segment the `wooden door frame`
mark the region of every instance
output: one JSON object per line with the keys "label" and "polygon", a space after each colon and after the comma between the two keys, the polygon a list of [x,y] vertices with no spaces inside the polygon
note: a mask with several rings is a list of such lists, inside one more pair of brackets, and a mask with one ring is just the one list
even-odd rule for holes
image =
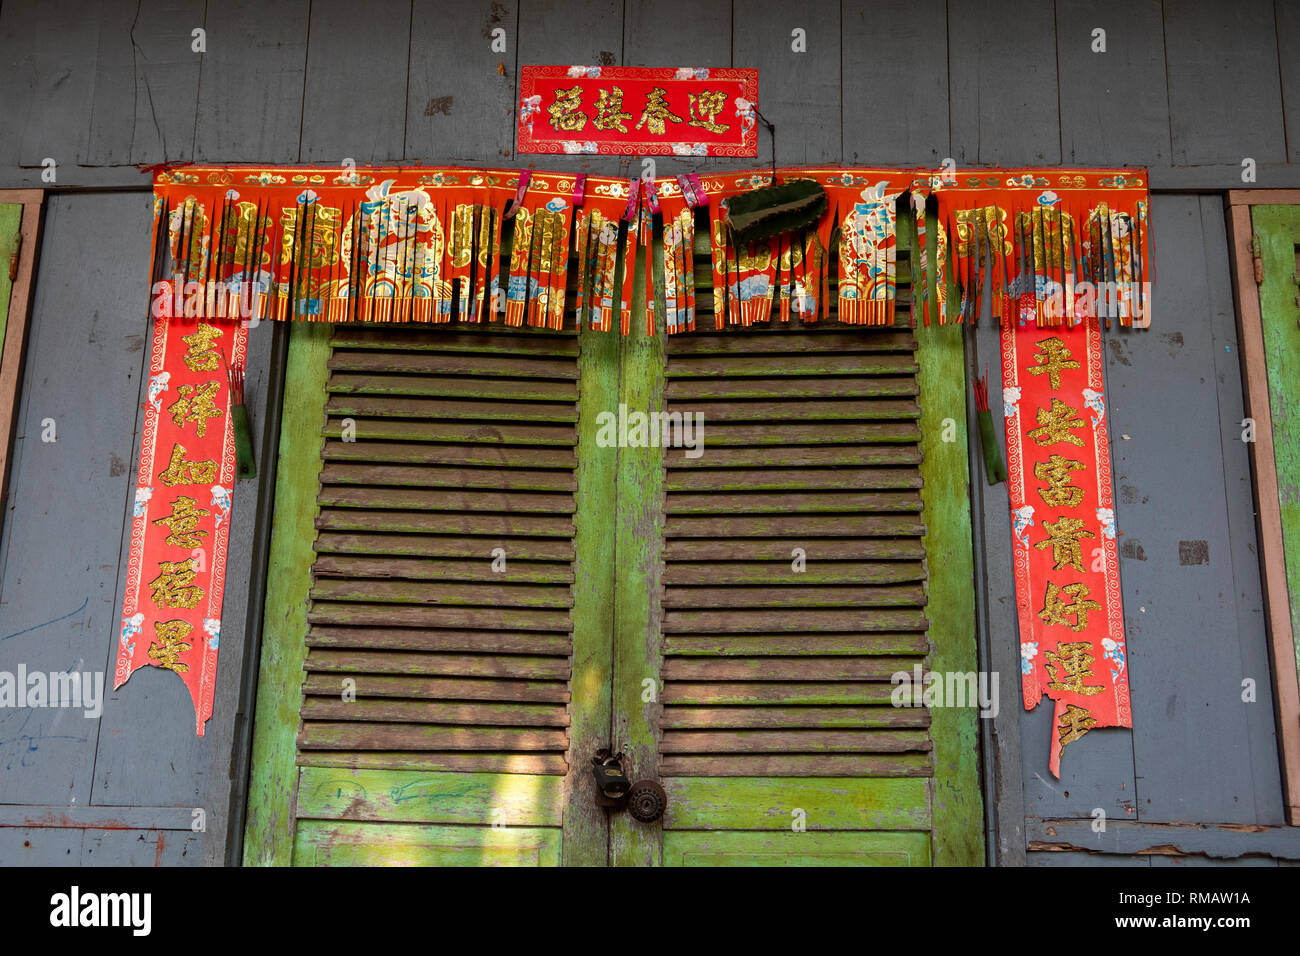
{"label": "wooden door frame", "polygon": [[1287,820],[1290,825],[1300,825],[1300,689],[1285,563],[1280,504],[1259,290],[1254,277],[1252,206],[1280,204],[1300,206],[1300,190],[1230,190],[1225,197],[1225,211],[1232,262],[1231,274],[1236,309],[1246,415],[1255,422],[1255,439],[1250,445],[1252,483],[1256,504],[1256,526],[1272,666],[1272,687],[1279,739],[1279,752]]}
{"label": "wooden door frame", "polygon": [[[45,192],[39,189],[0,190],[0,204],[21,206],[17,268],[13,278],[8,303],[0,303],[0,307],[7,305],[7,317],[3,339],[0,345],[0,526],[8,509],[8,483],[28,332]],[[9,282],[9,262],[6,256],[0,265],[5,271],[4,281]]]}

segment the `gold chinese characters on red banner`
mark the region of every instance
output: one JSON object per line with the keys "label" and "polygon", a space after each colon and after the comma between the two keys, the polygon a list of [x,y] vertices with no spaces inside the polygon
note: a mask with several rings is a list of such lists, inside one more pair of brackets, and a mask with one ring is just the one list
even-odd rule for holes
{"label": "gold chinese characters on red banner", "polygon": [[114,686],[121,687],[140,666],[157,666],[173,671],[184,681],[194,701],[197,733],[202,736],[213,706],[235,463],[234,431],[231,419],[227,368],[244,364],[247,333],[242,324],[161,317],[155,320],[144,424],[131,523],[130,551]]}
{"label": "gold chinese characters on red banner", "polygon": [[518,150],[522,154],[539,153],[756,157],[756,115],[758,76],[757,69],[525,65],[521,72],[519,103]]}
{"label": "gold chinese characters on red banner", "polygon": [[1053,742],[1048,766],[1057,778],[1064,749],[1095,727],[1132,726],[1124,628],[1121,601],[1099,325],[1096,318],[1087,318],[1076,326],[1053,328],[1014,324],[1002,331],[1003,393],[1007,437],[1010,505],[1013,523],[1013,560],[1021,644],[1022,686],[1026,710],[1036,707],[1044,693],[1055,702]]}

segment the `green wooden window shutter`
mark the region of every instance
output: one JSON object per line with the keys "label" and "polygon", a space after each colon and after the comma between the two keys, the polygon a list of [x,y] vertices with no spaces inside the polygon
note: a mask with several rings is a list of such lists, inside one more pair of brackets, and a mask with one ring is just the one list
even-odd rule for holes
{"label": "green wooden window shutter", "polygon": [[[333,337],[310,612],[299,764],[335,766],[564,774],[572,597],[577,386],[576,335],[547,337],[502,333],[445,335],[340,328]],[[341,699],[343,678],[355,680],[356,701]]]}

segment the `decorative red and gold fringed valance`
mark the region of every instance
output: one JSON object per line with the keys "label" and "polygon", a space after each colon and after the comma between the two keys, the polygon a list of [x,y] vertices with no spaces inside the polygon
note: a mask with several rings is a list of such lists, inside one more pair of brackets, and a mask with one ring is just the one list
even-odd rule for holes
{"label": "decorative red and gold fringed valance", "polygon": [[[1003,323],[1074,326],[1089,317],[1143,327],[1150,323],[1151,228],[1144,170],[930,170],[798,168],[638,179],[472,168],[185,167],[163,169],[155,175],[154,317],[293,319],[336,322],[503,322],[507,325],[562,329],[570,299],[582,326],[628,333],[638,245],[645,245],[646,332],[654,335],[656,301],[663,304],[667,332],[694,331],[696,303],[692,254],[697,215],[708,218],[717,327],[831,317],[848,324],[887,325],[894,319],[899,214],[912,219],[905,235],[915,238],[913,323],[961,323],[989,315]],[[729,196],[792,179],[816,179],[828,192],[828,209],[818,222],[802,231],[735,248],[722,221]]]}

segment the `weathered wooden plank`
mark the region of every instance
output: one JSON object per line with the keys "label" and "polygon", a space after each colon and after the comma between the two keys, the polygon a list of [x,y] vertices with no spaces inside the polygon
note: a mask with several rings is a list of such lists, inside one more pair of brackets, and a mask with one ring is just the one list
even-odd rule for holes
{"label": "weathered wooden plank", "polygon": [[817,379],[749,378],[741,379],[678,379],[667,382],[666,395],[671,402],[698,401],[713,399],[764,399],[783,398],[798,399],[863,398],[917,394],[917,387],[913,376],[900,374],[876,376],[864,379],[840,377]]}
{"label": "weathered wooden plank", "polygon": [[[865,830],[928,831],[931,823],[924,782],[916,779],[841,778],[806,780],[759,778],[740,780],[734,778],[689,777],[666,780],[664,785],[669,797],[663,825],[666,830],[691,830],[790,831],[795,808],[803,811],[802,819],[807,831]],[[803,862],[804,850],[800,847],[795,858]],[[868,848],[858,845],[855,856]]]}
{"label": "weathered wooden plank", "polygon": [[[513,148],[515,69],[518,35],[518,0],[483,0],[414,4],[410,13],[411,45],[406,93],[405,155],[435,162],[483,162],[485,157],[508,156]],[[504,30],[505,51],[494,50],[493,30]]]}
{"label": "weathered wooden plank", "polygon": [[929,623],[921,610],[843,609],[831,610],[818,608],[802,611],[794,621],[785,609],[708,611],[700,610],[670,610],[664,614],[663,629],[665,633],[691,633],[695,632],[736,633],[752,632],[773,633],[788,631],[825,631],[924,630]]}
{"label": "weathered wooden plank", "polygon": [[679,447],[667,449],[664,456],[668,468],[758,467],[810,467],[918,464],[920,460],[920,453],[914,445],[853,445],[734,447],[713,447],[712,430],[706,432],[707,453],[693,458],[687,457],[685,448]]}
{"label": "weathered wooden plank", "polygon": [[[496,679],[455,679],[401,676],[359,675],[354,677],[357,699],[377,697],[446,700],[489,700],[543,703],[567,703],[569,699],[568,689],[563,682],[519,681]],[[339,696],[343,689],[340,677],[318,674],[308,674],[303,686],[304,693],[310,695]]]}
{"label": "weathered wooden plank", "polygon": [[[92,96],[75,108],[87,129],[83,163],[98,166],[186,161],[192,160],[201,56],[192,50],[192,30],[205,25],[205,3],[200,0],[143,0],[132,9],[128,3],[105,2],[99,12],[99,39]],[[84,9],[74,16],[85,17]]]}
{"label": "weathered wooden plank", "polygon": [[720,377],[726,378],[764,376],[845,376],[902,375],[915,372],[917,367],[911,354],[876,353],[862,354],[845,354],[841,351],[824,354],[800,354],[720,356],[674,356],[665,373],[670,379]]}
{"label": "weathered wooden plank", "polygon": [[477,607],[473,608],[420,606],[316,601],[308,613],[308,621],[313,624],[347,625],[351,626],[378,625],[462,628],[466,627],[499,630],[520,629],[568,632],[571,628],[569,611],[563,610]]}
{"label": "weathered wooden plank", "polygon": [[[952,415],[959,423],[967,421],[965,345],[962,330],[949,328],[936,335],[921,335],[917,357],[920,364],[923,496],[927,530],[924,539],[929,576],[928,591],[934,622],[928,633],[934,649],[930,661],[932,671],[950,674],[974,673],[978,670],[970,500],[970,477],[966,428],[958,427],[955,441],[944,441],[944,419]],[[984,817],[979,776],[977,712],[973,707],[936,707],[930,730],[935,749],[934,827],[933,848],[937,864],[974,866],[984,863]]]}
{"label": "weathered wooden plank", "polygon": [[441,352],[456,351],[486,354],[505,354],[535,358],[539,356],[576,356],[579,352],[577,335],[523,327],[516,329],[496,324],[458,324],[437,327],[437,335],[429,335],[430,329],[404,325],[345,323],[334,326],[332,342],[335,349],[375,349],[385,351],[428,351]]}
{"label": "weathered wooden plank", "polygon": [[870,777],[927,777],[933,775],[928,753],[908,752],[884,754],[757,754],[733,753],[722,759],[712,755],[664,755],[659,769],[663,777],[712,776],[735,777],[789,776],[799,777],[857,776]]}
{"label": "weathered wooden plank", "polygon": [[274,513],[257,695],[251,777],[243,857],[245,865],[287,865],[291,862],[293,833],[292,794],[296,778],[294,741],[306,649],[302,637],[306,632],[315,503],[319,465],[319,426],[323,416],[325,368],[329,353],[328,330],[307,323],[292,326],[285,383],[287,393],[304,395],[303,400],[285,404],[281,426]]}
{"label": "weathered wooden plank", "polygon": [[[614,518],[616,572],[612,682],[614,735],[633,768],[652,768],[658,755],[658,703],[644,695],[645,680],[660,672],[660,608],[650,596],[660,593],[665,516],[662,509],[663,449],[630,447],[618,449],[617,508]],[[659,334],[625,337],[620,344],[622,355],[618,402],[630,408],[660,409],[663,405],[665,335],[660,324]],[[618,815],[610,821],[610,861],[612,865],[657,865],[661,860],[661,835],[659,829],[640,826],[626,814]],[[632,300],[642,312],[646,296],[645,269],[638,267]],[[645,318],[633,316],[634,327],[645,328]]]}
{"label": "weathered wooden plank", "polygon": [[[949,113],[953,156],[958,164],[1056,165],[1061,162],[1054,7],[1031,0],[1007,0],[995,5],[950,5],[948,9]],[[989,69],[991,63],[1006,64],[1006,69]],[[942,15],[933,23],[944,23]]]}
{"label": "weathered wooden plank", "polygon": [[667,866],[746,867],[799,866],[929,866],[931,861],[930,839],[927,833],[816,832],[792,832],[787,818],[785,829],[790,832],[751,832],[735,831],[705,832],[673,830],[664,834],[664,861]]}
{"label": "weathered wooden plank", "polygon": [[324,509],[318,517],[316,526],[322,530],[377,532],[404,532],[436,534],[570,537],[573,532],[572,521],[565,517],[499,514],[406,512],[400,511],[369,511],[357,509]]}
{"label": "weathered wooden plank", "polygon": [[250,0],[233,0],[205,7],[206,52],[202,55],[194,133],[194,159],[198,162],[294,163],[298,161],[305,81],[309,0],[293,0],[287,3],[266,4]]}
{"label": "weathered wooden plank", "polygon": [[303,704],[301,715],[303,720],[335,720],[365,722],[547,727],[567,727],[569,723],[567,708],[561,705],[549,705],[498,703],[472,703],[416,700],[361,700],[347,701],[337,698],[307,697]]}
{"label": "weathered wooden plank", "polygon": [[665,349],[671,364],[683,356],[779,353],[789,354],[830,353],[840,355],[855,352],[913,352],[916,347],[916,336],[908,331],[862,331],[830,326],[818,331],[815,326],[792,332],[789,327],[766,328],[756,326],[715,333],[670,336]]}
{"label": "weathered wooden plank", "polygon": [[[855,445],[878,442],[915,442],[920,437],[914,421],[873,421],[869,423],[840,424],[819,422],[814,424],[740,424],[710,425],[706,428],[697,428],[697,436],[702,433],[703,459],[716,447],[772,445]],[[685,456],[685,450],[678,448],[677,453]]]}
{"label": "weathered wooden plank", "polygon": [[916,660],[909,657],[884,657],[868,656],[857,658],[764,657],[748,658],[691,658],[671,657],[665,660],[661,673],[664,681],[773,681],[780,682],[803,681],[856,681],[889,680],[892,675],[901,671],[910,672]]}
{"label": "weathered wooden plank", "polygon": [[853,491],[810,492],[790,491],[778,496],[756,491],[752,493],[700,493],[680,492],[667,494],[666,510],[669,515],[699,515],[720,513],[732,515],[756,515],[777,513],[807,515],[832,512],[844,513],[859,512],[920,512],[921,500],[919,493],[912,491],[857,492]]}
{"label": "weathered wooden plank", "polygon": [[[1285,162],[1287,157],[1273,4],[1267,0],[1244,0],[1227,7],[1187,0],[1167,0],[1162,4],[1168,81],[1173,163],[1180,165],[1220,162],[1238,164],[1248,156],[1260,164]],[[1242,89],[1255,91],[1251,97],[1240,96]]]}
{"label": "weathered wooden plank", "polygon": [[665,486],[668,493],[686,491],[775,491],[853,489],[921,488],[920,472],[912,468],[775,469],[749,469],[709,470],[688,470],[675,469],[668,473]]}
{"label": "weathered wooden plank", "polygon": [[[396,421],[386,418],[349,419],[354,439],[348,443],[362,444],[373,441],[404,441],[426,443],[520,444],[525,445],[571,445],[577,443],[573,425],[530,424],[524,425],[446,421]],[[332,416],[325,425],[324,434],[331,438],[340,438],[344,433],[344,425],[341,419]]]}
{"label": "weathered wooden plank", "polygon": [[668,729],[775,728],[835,728],[846,729],[927,727],[929,723],[929,713],[923,709],[888,707],[666,707],[661,722],[661,727]]}
{"label": "weathered wooden plank", "polygon": [[345,554],[428,556],[435,558],[475,558],[491,561],[493,549],[502,548],[507,552],[508,568],[510,561],[572,561],[574,552],[572,541],[560,539],[488,537],[459,537],[410,534],[358,534],[323,532],[317,538],[318,553]]}
{"label": "weathered wooden plank", "polygon": [[862,682],[828,681],[808,683],[750,682],[710,682],[666,682],[661,697],[664,704],[733,705],[853,705],[862,706],[890,704],[892,687],[884,682]]}
{"label": "weathered wooden plank", "polygon": [[703,562],[673,562],[668,565],[663,579],[664,585],[770,585],[779,583],[799,586],[836,584],[853,585],[898,583],[925,580],[925,570],[919,562],[822,562],[797,572],[785,563],[753,563],[736,561],[719,563]]}
{"label": "weathered wooden plank", "polygon": [[462,491],[445,489],[431,490],[395,487],[384,488],[322,485],[318,499],[322,507],[456,511],[473,512],[505,512],[513,514],[570,515],[575,511],[572,494],[553,494],[526,492]]}
{"label": "weathered wooden plank", "polygon": [[569,358],[522,358],[518,356],[475,353],[401,351],[393,352],[359,351],[352,352],[339,350],[331,357],[329,368],[336,372],[372,372],[385,374],[493,376],[503,378],[544,378],[572,381],[577,379],[577,364]]}
{"label": "weathered wooden plank", "polygon": [[[845,161],[849,163],[939,165],[945,157],[953,155],[949,146],[950,42],[955,46],[971,43],[969,34],[944,35],[949,11],[943,0],[887,0],[883,2],[845,5],[841,53],[843,61],[842,116]],[[874,38],[889,37],[890,57],[881,57]],[[1005,95],[1005,87],[998,87],[998,94]]]}
{"label": "weathered wooden plank", "polygon": [[749,756],[763,754],[899,753],[914,752],[928,752],[931,748],[930,736],[923,730],[900,730],[764,729],[719,731],[707,730],[669,730],[664,732],[659,749],[664,756],[679,754],[736,754]]}
{"label": "weathered wooden plank", "polygon": [[670,538],[685,537],[763,536],[793,536],[803,534],[814,536],[880,536],[884,537],[922,534],[925,527],[918,516],[882,514],[878,515],[743,516],[724,517],[671,516],[667,524],[667,534]]}
{"label": "weathered wooden plank", "polygon": [[791,537],[787,539],[671,539],[666,542],[664,555],[666,561],[741,561],[768,560],[788,564],[795,558],[794,549],[803,549],[809,570],[816,566],[818,562],[845,560],[907,560],[923,558],[924,547],[918,538],[863,538],[855,539]]}
{"label": "weathered wooden plank", "polygon": [[667,609],[763,608],[791,608],[795,609],[924,606],[926,598],[922,584],[885,586],[846,585],[825,587],[807,584],[792,576],[783,587],[766,585],[719,587],[697,586],[668,588],[661,604]]}
{"label": "weathered wooden plank", "polygon": [[567,680],[570,674],[568,661],[562,658],[522,655],[444,654],[424,652],[370,651],[355,649],[331,649],[315,647],[309,650],[304,666],[306,670],[318,673],[406,674],[435,676],[484,677],[523,680]]}
{"label": "weathered wooden plank", "polygon": [[495,633],[488,631],[466,631],[407,628],[382,628],[315,627],[308,631],[306,642],[309,647],[358,648],[397,650],[518,654],[552,654],[568,657],[571,643],[565,635],[529,633]]}
{"label": "weathered wooden plank", "polygon": [[303,107],[300,161],[341,166],[349,158],[360,164],[395,160],[403,158],[412,11],[411,0],[371,0],[362,16],[347,0],[312,0],[309,31],[310,47],[307,61]]}
{"label": "weathered wooden plank", "polygon": [[[1058,0],[1056,6],[1057,62],[1063,80],[1059,85],[1062,163],[1108,166],[1168,164],[1170,152],[1170,122],[1161,3],[1157,0]],[[1095,51],[1094,30],[1104,29],[1105,51]]]}
{"label": "weathered wooden plank", "polygon": [[605,866],[609,858],[609,814],[595,803],[594,787],[590,785],[589,762],[596,750],[607,745],[612,720],[613,666],[609,635],[614,633],[617,568],[615,535],[610,533],[618,492],[617,449],[603,447],[598,439],[600,411],[617,406],[619,398],[619,343],[612,335],[587,328],[580,334],[579,380],[583,395],[578,430],[577,506],[583,519],[578,521],[574,539],[573,677],[570,682],[574,697],[568,759],[570,770],[565,782],[564,859],[566,865]]}
{"label": "weathered wooden plank", "polygon": [[449,399],[470,399],[554,402],[572,402],[577,400],[576,383],[542,379],[510,379],[485,377],[461,378],[422,374],[394,374],[341,372],[330,375],[329,390],[335,395],[348,394],[386,396],[422,396]]}
{"label": "weathered wooden plank", "polygon": [[407,824],[303,821],[296,829],[293,857],[295,865],[322,866],[558,866],[560,862],[560,830],[555,828],[438,826]]}
{"label": "weathered wooden plank", "polygon": [[[531,469],[467,468],[444,466],[418,466],[330,463],[321,468],[320,479],[322,485],[394,486],[532,491],[575,491],[576,483],[572,473]],[[855,487],[868,487],[864,483]]]}
{"label": "weathered wooden plank", "polygon": [[412,750],[565,751],[568,736],[562,730],[504,727],[474,727],[450,725],[421,725],[304,721],[298,736],[299,748],[305,750]]}
{"label": "weathered wooden plank", "polygon": [[514,774],[464,774],[440,772],[396,771],[302,767],[298,778],[298,819],[335,819],[339,820],[490,825],[502,827],[559,826],[562,818],[561,790],[558,781]]}
{"label": "weathered wooden plank", "polygon": [[[800,6],[797,17],[782,0],[742,0],[735,4],[731,44],[735,64],[759,69],[761,80],[761,108],[765,117],[778,128],[774,152],[778,163],[800,165],[837,162],[842,158],[841,119],[840,7],[836,0],[813,0]],[[760,126],[759,153],[765,157],[771,156],[765,127]],[[794,52],[792,30],[796,26],[804,31],[804,44],[800,52]]]}
{"label": "weathered wooden plank", "polygon": [[499,572],[492,569],[493,560],[488,557],[476,562],[439,559],[356,556],[320,554],[314,564],[313,571],[317,578],[341,577],[352,578],[395,578],[430,581],[469,581],[485,583],[571,584],[574,578],[572,567],[564,564],[517,561],[507,564],[505,571]]}
{"label": "weathered wooden plank", "polygon": [[[31,304],[23,382],[13,422],[13,448],[0,549],[0,667],[12,675],[21,661],[29,673],[103,671],[108,650],[104,636],[120,631],[119,571],[125,508],[131,498],[142,400],[141,375],[150,335],[132,291],[134,270],[148,257],[148,196],[123,194],[113,196],[49,195],[42,244],[22,251],[40,256]],[[149,706],[138,696],[126,694],[95,719],[74,708],[0,706],[0,762],[4,803],[44,805],[93,803],[101,735],[123,713],[144,721]],[[190,763],[194,738],[191,705],[172,674],[158,674],[157,693],[178,692],[167,700],[178,718],[155,733],[154,744],[184,767],[207,768],[207,762]],[[69,281],[60,270],[71,261],[102,272],[98,283]],[[169,781],[157,783],[165,797],[181,793],[181,787],[168,792]],[[111,673],[104,679],[103,698],[111,696]],[[14,315],[12,332],[23,330]]]}
{"label": "weathered wooden plank", "polygon": [[449,606],[491,605],[496,607],[567,608],[573,606],[569,585],[486,584],[467,582],[444,582],[361,579],[329,579],[319,580],[311,592],[313,600],[336,601],[362,601]]}
{"label": "weathered wooden plank", "polygon": [[920,410],[914,401],[810,401],[805,399],[800,401],[728,402],[713,402],[693,400],[671,403],[667,409],[669,413],[692,413],[702,416],[707,422],[798,421],[822,422],[829,420],[860,419],[871,420],[914,419],[919,417]]}
{"label": "weathered wooden plank", "polygon": [[333,415],[375,417],[500,420],[526,422],[575,422],[577,417],[576,409],[569,403],[515,403],[469,400],[454,401],[403,397],[379,396],[335,395],[327,403],[327,412]]}
{"label": "weathered wooden plank", "polygon": [[366,440],[350,441],[329,440],[325,444],[321,456],[327,460],[383,462],[410,464],[453,465],[522,468],[556,468],[571,471],[576,466],[572,449],[501,445],[433,445],[408,442],[387,442]]}
{"label": "weathered wooden plank", "polygon": [[[82,0],[52,0],[41,4],[5,4],[0,17],[0,102],[5,104],[6,137],[0,138],[0,167],[32,166],[30,185],[39,186],[43,160],[48,157],[57,161],[62,183],[75,176],[69,168],[85,158],[87,127],[86,105],[91,102],[94,91],[99,34],[98,10],[91,16]],[[11,171],[4,186],[21,185]],[[131,178],[139,179],[132,169]]]}
{"label": "weathered wooden plank", "polygon": [[[1275,23],[1282,89],[1282,100],[1285,112],[1284,125],[1287,130],[1300,129],[1300,10],[1290,4],[1280,3],[1274,5]],[[1288,152],[1287,161],[1292,164],[1300,163],[1300,137],[1289,135],[1288,140]]]}
{"label": "weathered wooden plank", "polygon": [[707,657],[792,656],[796,655],[819,656],[925,654],[931,649],[924,632],[886,633],[857,634],[815,634],[665,635],[664,654]]}
{"label": "weathered wooden plank", "polygon": [[375,752],[339,751],[314,751],[298,755],[297,763],[301,768],[306,766],[360,769],[438,771],[477,773],[500,773],[546,775],[562,775],[566,773],[566,764],[563,754],[540,752],[459,752],[397,751]]}

